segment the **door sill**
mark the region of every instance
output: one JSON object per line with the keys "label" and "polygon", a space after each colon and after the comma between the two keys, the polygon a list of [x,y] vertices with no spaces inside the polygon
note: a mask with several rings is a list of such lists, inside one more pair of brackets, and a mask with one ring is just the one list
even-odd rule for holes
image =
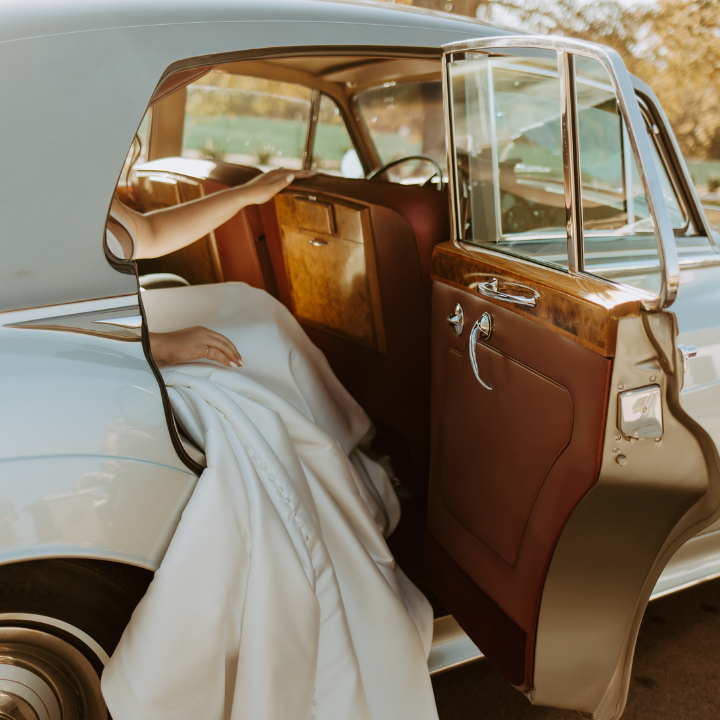
{"label": "door sill", "polygon": [[429,671],[431,676],[483,658],[482,653],[462,629],[452,615],[448,615],[434,619],[434,628],[432,648],[428,660]]}

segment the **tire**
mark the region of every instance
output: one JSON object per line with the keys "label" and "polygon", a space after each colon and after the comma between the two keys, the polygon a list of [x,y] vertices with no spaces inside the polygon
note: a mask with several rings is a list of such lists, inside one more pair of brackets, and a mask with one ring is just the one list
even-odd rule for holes
{"label": "tire", "polygon": [[114,650],[136,606],[145,593],[153,575],[150,571],[118,563],[90,560],[55,559],[17,563],[0,567],[0,717],[16,720],[107,720],[108,714],[100,689],[100,679],[105,663]]}

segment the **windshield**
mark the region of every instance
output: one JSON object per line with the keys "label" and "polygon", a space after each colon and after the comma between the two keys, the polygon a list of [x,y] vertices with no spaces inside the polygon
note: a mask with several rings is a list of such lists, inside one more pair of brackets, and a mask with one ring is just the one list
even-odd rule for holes
{"label": "windshield", "polygon": [[[434,81],[386,82],[382,86],[360,91],[356,96],[357,108],[382,164],[406,157],[421,155],[430,157],[438,163],[446,174],[447,165],[443,111],[442,85],[439,79]],[[426,162],[400,164],[389,173],[389,178],[396,181],[423,175],[427,177],[428,168]]]}

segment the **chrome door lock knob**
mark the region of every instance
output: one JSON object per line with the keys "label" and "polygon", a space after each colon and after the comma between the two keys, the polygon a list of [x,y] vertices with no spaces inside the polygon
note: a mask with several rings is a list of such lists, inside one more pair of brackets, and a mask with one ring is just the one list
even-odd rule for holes
{"label": "chrome door lock knob", "polygon": [[458,302],[453,309],[452,313],[447,317],[447,321],[457,336],[461,335],[464,329],[465,318],[462,306]]}

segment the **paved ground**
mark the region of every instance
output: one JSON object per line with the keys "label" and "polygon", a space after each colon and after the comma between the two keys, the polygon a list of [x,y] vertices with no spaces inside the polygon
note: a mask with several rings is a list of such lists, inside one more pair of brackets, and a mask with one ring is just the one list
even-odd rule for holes
{"label": "paved ground", "polygon": [[[628,703],[622,720],[717,720],[720,716],[720,580],[698,586],[651,603],[646,613],[639,636]],[[526,699],[509,685],[484,660],[435,677],[434,684],[440,720],[577,720],[582,716],[578,713],[531,706]]]}

